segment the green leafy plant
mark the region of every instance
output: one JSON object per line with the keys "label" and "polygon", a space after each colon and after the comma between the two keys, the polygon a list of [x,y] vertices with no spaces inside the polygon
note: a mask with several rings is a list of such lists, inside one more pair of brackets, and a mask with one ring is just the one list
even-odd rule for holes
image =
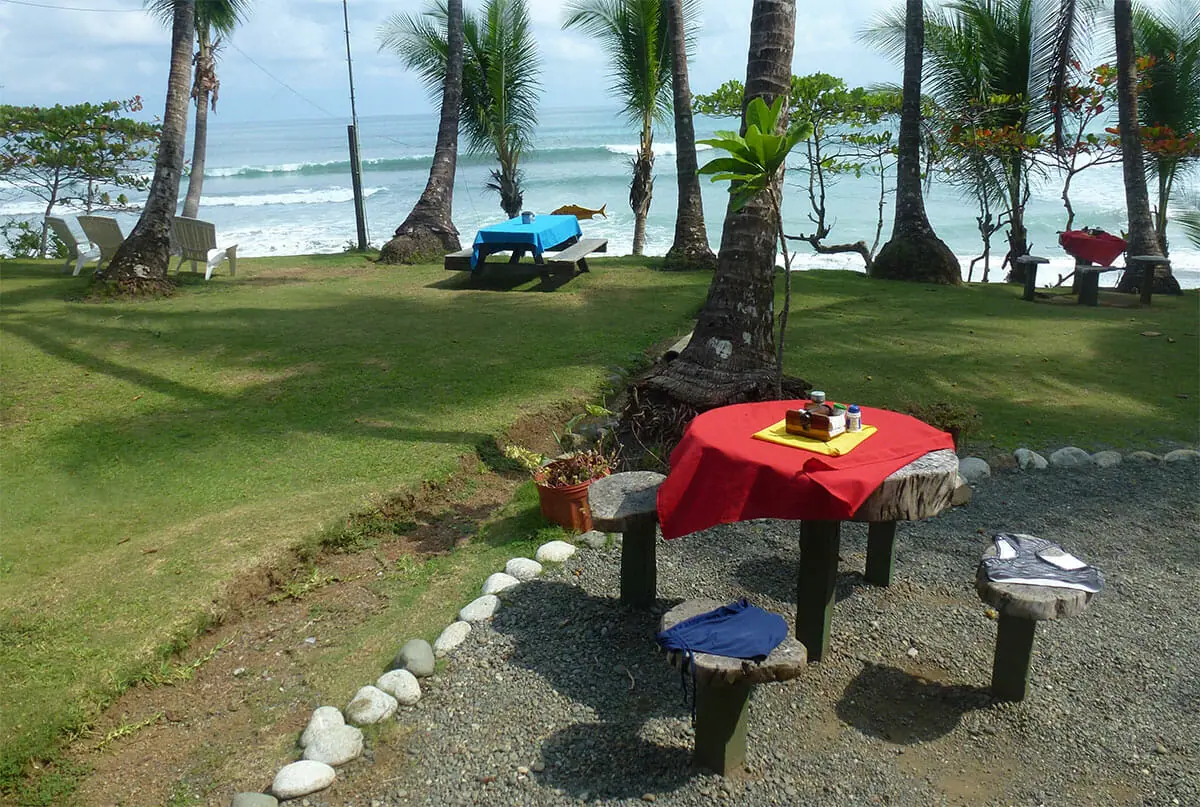
{"label": "green leafy plant", "polygon": [[744,135],[730,131],[716,131],[717,137],[697,142],[725,150],[730,156],[716,158],[700,168],[700,174],[712,174],[712,181],[730,181],[731,205],[738,211],[756,197],[765,193],[776,225],[776,234],[784,257],[785,271],[785,297],[780,319],[776,361],[776,394],[782,398],[782,370],[785,336],[790,303],[791,279],[791,257],[784,234],[781,212],[782,202],[781,194],[782,178],[788,156],[795,145],[811,136],[812,124],[805,122],[778,135],[785,97],[780,96],[769,108],[761,98],[753,98],[747,106],[745,116],[746,130]]}
{"label": "green leafy plant", "polygon": [[902,411],[930,425],[949,433],[954,440],[956,449],[960,447],[967,434],[978,429],[982,421],[981,415],[974,407],[967,404],[940,401],[931,403],[910,402],[904,405]]}

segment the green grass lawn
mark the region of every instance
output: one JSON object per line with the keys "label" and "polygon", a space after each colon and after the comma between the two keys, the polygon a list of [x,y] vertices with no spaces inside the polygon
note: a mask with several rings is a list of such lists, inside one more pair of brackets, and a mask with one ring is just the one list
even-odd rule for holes
{"label": "green grass lawn", "polygon": [[[50,262],[11,261],[0,264],[0,459],[3,476],[0,528],[0,790],[28,756],[42,754],[176,641],[187,641],[240,574],[271,561],[387,493],[451,474],[459,458],[530,411],[598,396],[614,369],[634,363],[651,344],[687,330],[706,293],[709,276],[652,272],[632,260],[598,260],[592,272],[546,294],[535,281],[507,288],[472,289],[439,267],[382,268],[352,256],[242,260],[237,279],[187,280],[174,298],[138,303],[81,303],[87,279],[62,276]],[[877,282],[846,272],[815,272],[796,275],[786,371],[814,382],[835,399],[877,405],[942,401],[975,406],[984,418],[979,438],[1000,447],[1155,446],[1164,441],[1196,443],[1200,394],[1197,295],[1157,299],[1150,310],[1022,302],[1013,286],[944,288]]]}
{"label": "green grass lawn", "polygon": [[9,778],[21,757],[43,752],[62,728],[76,724],[176,637],[189,637],[238,573],[264,563],[382,495],[452,473],[458,458],[529,411],[596,394],[615,367],[633,362],[647,346],[686,330],[703,297],[706,278],[622,268],[595,272],[548,294],[534,282],[505,291],[463,289],[460,277],[438,268],[377,268],[359,257],[244,261],[236,281],[189,282],[174,298],[142,303],[63,302],[84,292],[87,279],[63,277],[47,262],[6,262],[0,272],[3,457],[3,544],[0,556],[0,731]]}

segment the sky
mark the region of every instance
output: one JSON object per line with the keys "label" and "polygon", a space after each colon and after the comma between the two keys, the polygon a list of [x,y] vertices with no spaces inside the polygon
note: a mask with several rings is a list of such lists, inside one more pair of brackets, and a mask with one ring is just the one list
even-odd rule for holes
{"label": "sky", "polygon": [[[162,115],[170,46],[169,30],[142,10],[141,0],[0,0],[0,104],[42,105],[143,97],[148,115]],[[349,117],[342,0],[253,0],[250,20],[233,34],[221,57],[219,116],[228,121]],[[899,81],[900,68],[856,42],[856,33],[880,10],[892,7],[897,0],[860,0],[838,3],[799,0],[794,73],[829,72],[855,84]],[[391,53],[378,51],[378,29],[392,14],[422,11],[428,0],[348,0],[358,115],[423,114],[433,110],[425,90]],[[597,45],[577,31],[561,31],[564,4],[558,0],[528,0],[542,59],[543,106],[549,108],[617,106],[607,92],[607,58]],[[690,64],[692,92],[708,92],[730,78],[744,79],[751,3],[747,0],[700,0],[701,18],[696,57]],[[466,8],[477,8],[480,0],[466,0]]]}

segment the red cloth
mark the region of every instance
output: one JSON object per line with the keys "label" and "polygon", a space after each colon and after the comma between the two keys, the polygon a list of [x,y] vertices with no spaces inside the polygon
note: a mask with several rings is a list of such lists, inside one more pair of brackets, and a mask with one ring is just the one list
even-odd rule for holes
{"label": "red cloth", "polygon": [[806,401],[772,401],[723,407],[700,414],[690,424],[671,457],[669,475],[658,491],[657,504],[663,536],[671,540],[715,525],[759,518],[841,520],[850,518],[888,475],[931,451],[954,448],[951,436],[910,416],[862,406],[863,423],[878,426],[878,431],[848,454],[832,457],[755,439],[750,435],[782,419],[787,409],[800,408]]}
{"label": "red cloth", "polygon": [[1106,266],[1110,266],[1114,260],[1124,252],[1127,245],[1125,240],[1107,233],[1092,233],[1068,230],[1060,233],[1059,240],[1063,249],[1075,258]]}

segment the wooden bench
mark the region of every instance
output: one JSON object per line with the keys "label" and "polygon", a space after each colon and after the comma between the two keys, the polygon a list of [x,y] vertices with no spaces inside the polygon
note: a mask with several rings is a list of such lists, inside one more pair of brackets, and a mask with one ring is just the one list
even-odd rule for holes
{"label": "wooden bench", "polygon": [[[805,646],[789,635],[761,662],[703,653],[693,653],[695,689],[695,742],[693,759],[697,764],[724,776],[740,770],[745,761],[748,711],[748,705],[754,686],[759,683],[790,680],[799,676],[808,662]],[[709,600],[698,599],[683,602],[663,615],[659,630],[667,630],[685,620],[719,608],[724,604]],[[667,660],[686,675],[693,674],[687,653],[671,650]]]}
{"label": "wooden bench", "polygon": [[[991,683],[992,696],[997,700],[1020,701],[1026,697],[1037,621],[1062,619],[1081,613],[1088,607],[1095,594],[1081,589],[1014,583],[998,583],[987,579],[985,566],[981,562],[976,573],[976,588],[980,598],[998,611],[998,626]],[[997,555],[993,545],[985,554],[985,559]]]}
{"label": "wooden bench", "polygon": [[607,246],[607,239],[593,238],[581,239],[581,240],[552,256],[545,262],[551,271],[558,269],[573,269],[577,266],[580,272],[589,272],[585,258],[594,252],[606,252]]}
{"label": "wooden bench", "polygon": [[[600,253],[606,252],[608,239],[590,238],[581,240],[567,246],[556,253],[545,253],[541,256],[534,256],[534,264],[542,268],[544,274],[551,274],[561,271],[573,271],[577,266],[581,272],[587,272],[586,256],[595,252]],[[473,246],[444,256],[444,269],[452,271],[471,271],[471,259],[473,252]],[[518,264],[525,253],[525,249],[514,250],[506,264],[510,265]],[[487,263],[488,254],[483,254],[478,269],[496,265]]]}
{"label": "wooden bench", "polygon": [[665,478],[662,474],[648,471],[638,471],[613,474],[592,482],[588,489],[588,504],[594,529],[622,533],[620,599],[622,603],[638,608],[649,608],[655,602],[656,592],[657,492]]}

